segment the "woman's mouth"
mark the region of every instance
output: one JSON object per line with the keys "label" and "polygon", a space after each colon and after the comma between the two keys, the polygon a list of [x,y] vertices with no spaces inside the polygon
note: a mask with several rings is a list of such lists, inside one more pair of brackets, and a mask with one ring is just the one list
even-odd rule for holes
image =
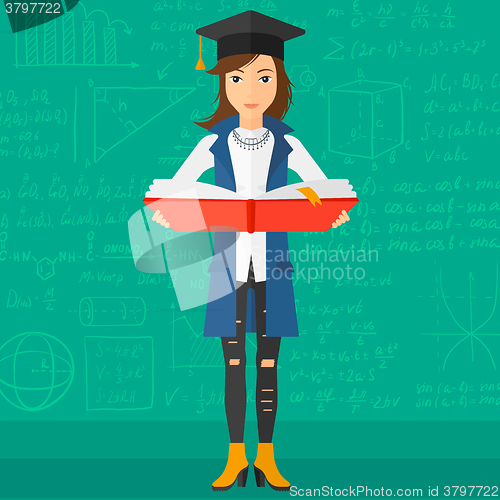
{"label": "woman's mouth", "polygon": [[259,104],[244,104],[245,106],[246,107],[250,109],[252,109],[256,108]]}

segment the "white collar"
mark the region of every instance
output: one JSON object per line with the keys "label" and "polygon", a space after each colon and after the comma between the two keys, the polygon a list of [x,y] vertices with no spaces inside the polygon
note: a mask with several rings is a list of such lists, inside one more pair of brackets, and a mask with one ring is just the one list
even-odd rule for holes
{"label": "white collar", "polygon": [[263,127],[252,130],[245,129],[245,128],[238,127],[234,130],[243,138],[245,138],[252,137],[259,138],[268,130],[264,127]]}

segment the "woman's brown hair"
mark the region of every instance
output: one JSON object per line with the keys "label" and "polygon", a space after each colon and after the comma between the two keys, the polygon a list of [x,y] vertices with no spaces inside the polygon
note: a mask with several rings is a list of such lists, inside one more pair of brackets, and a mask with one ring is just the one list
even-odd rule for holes
{"label": "woman's brown hair", "polygon": [[[226,94],[226,80],[225,75],[233,70],[241,68],[254,61],[261,54],[240,54],[221,58],[217,63],[215,67],[210,70],[206,71],[206,73],[219,76],[219,93],[213,104],[220,98],[220,102],[215,112],[206,119],[208,121],[194,123],[205,129],[209,129],[227,117],[237,114],[236,110],[230,103]],[[277,74],[277,90],[275,98],[272,104],[264,113],[273,117],[282,120],[288,111],[291,104],[293,104],[291,87],[293,86],[286,74],[283,61],[277,57],[271,56],[275,63]]]}

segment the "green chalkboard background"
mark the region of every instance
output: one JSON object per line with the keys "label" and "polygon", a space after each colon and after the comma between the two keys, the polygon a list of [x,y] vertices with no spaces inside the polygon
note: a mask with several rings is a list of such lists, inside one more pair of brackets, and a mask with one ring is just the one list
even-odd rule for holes
{"label": "green chalkboard background", "polygon": [[[34,481],[22,480],[22,466],[11,469],[12,487],[5,496],[72,496],[70,477],[78,470],[80,496],[211,496],[210,485],[223,470],[229,441],[224,408],[224,362],[219,338],[203,338],[204,308],[180,311],[168,274],[145,274],[135,268],[128,235],[128,219],[143,207],[142,198],[154,179],[171,178],[206,132],[192,122],[213,113],[218,79],[195,69],[199,54],[197,28],[251,8],[305,29],[307,35],[286,43],[285,68],[294,86],[293,105],[284,119],[329,178],[348,178],[360,200],[347,224],[324,233],[289,233],[290,246],[296,253],[294,288],[301,336],[282,340],[279,361],[279,402],[274,443],[280,471],[302,487],[376,481],[396,481],[396,458],[408,459],[397,473],[409,487],[418,475],[425,485],[439,483],[447,470],[458,484],[493,484],[494,474],[478,458],[499,459],[497,422],[500,418],[500,318],[498,310],[498,267],[500,244],[500,80],[498,23],[500,3],[462,1],[340,2],[160,1],[123,2],[87,0],[52,22],[13,35],[5,15],[0,12],[0,406],[4,441],[0,457],[42,461]],[[248,460],[256,448],[255,379],[256,333],[247,334],[247,412]],[[126,459],[128,466],[78,466],[78,459]],[[203,59],[208,70],[216,64],[215,43],[204,38]],[[311,262],[318,249],[340,257],[336,263],[330,259]],[[446,460],[446,465],[419,470],[429,458]],[[459,468],[446,459],[475,459]],[[191,468],[177,471],[172,478],[179,457]],[[299,262],[300,251],[311,252],[308,263]],[[171,460],[158,467],[146,459]],[[91,489],[95,477],[102,478],[102,487]],[[357,259],[362,250],[368,255],[366,263]],[[195,481],[197,493],[185,488]],[[41,488],[50,477],[60,479]]]}

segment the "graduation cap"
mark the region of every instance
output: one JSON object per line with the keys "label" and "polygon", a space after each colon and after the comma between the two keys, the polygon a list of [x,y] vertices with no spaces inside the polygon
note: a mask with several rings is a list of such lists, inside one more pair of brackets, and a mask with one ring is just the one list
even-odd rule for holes
{"label": "graduation cap", "polygon": [[284,60],[284,42],[305,34],[305,30],[252,10],[250,10],[197,29],[196,33],[200,35],[200,57],[196,67],[197,70],[204,70],[205,66],[202,60],[202,35],[217,42],[217,60],[228,56],[240,54],[266,54]]}

